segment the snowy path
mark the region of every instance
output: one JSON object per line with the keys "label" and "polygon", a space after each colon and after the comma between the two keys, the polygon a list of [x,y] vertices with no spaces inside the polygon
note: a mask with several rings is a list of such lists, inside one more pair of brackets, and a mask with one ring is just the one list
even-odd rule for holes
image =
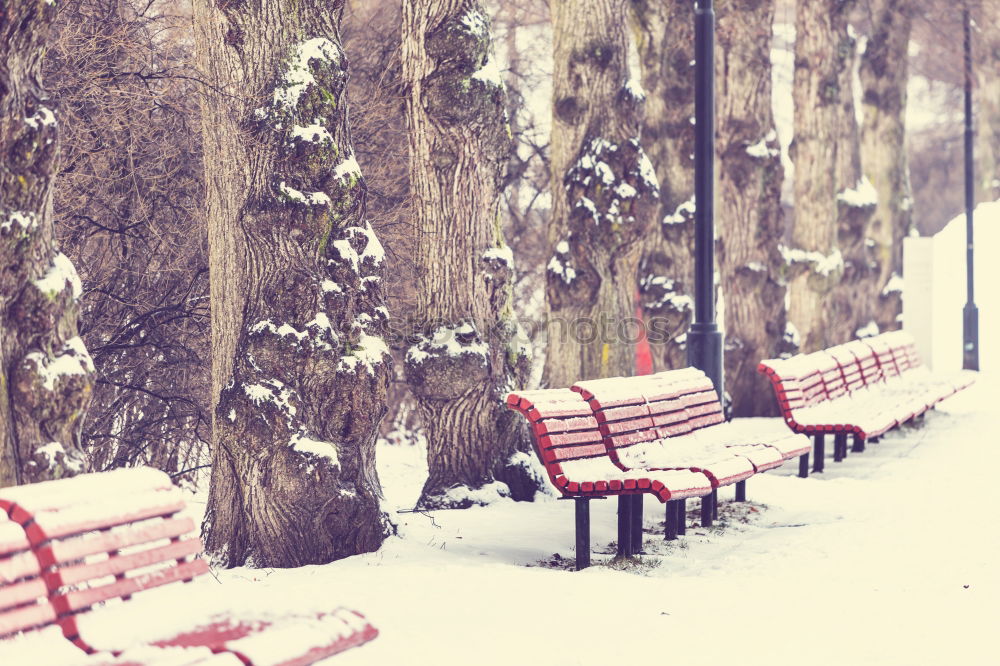
{"label": "snowy path", "polygon": [[[682,664],[984,664],[999,663],[992,647],[992,632],[1000,613],[1000,569],[992,560],[1000,551],[993,511],[999,500],[994,470],[1000,469],[999,426],[989,401],[999,386],[982,382],[964,395],[950,399],[920,427],[889,434],[882,442],[808,480],[794,478],[796,464],[749,480],[748,523],[731,518],[724,530],[691,528],[680,546],[662,542],[662,505],[646,500],[648,565],[635,572],[597,566],[581,573],[529,566],[555,554],[573,558],[572,503],[547,500],[532,504],[507,502],[463,511],[395,515],[402,537],[391,539],[380,552],[324,566],[282,571],[235,570],[219,574],[225,586],[244,587],[246,578],[260,580],[253,587],[272,593],[271,607],[323,608],[332,601],[361,609],[383,633],[372,644],[329,660],[328,664],[588,664],[650,660]],[[412,504],[422,480],[419,451],[397,446],[378,450],[388,507]],[[592,502],[595,559],[603,562],[614,534],[614,501]]]}

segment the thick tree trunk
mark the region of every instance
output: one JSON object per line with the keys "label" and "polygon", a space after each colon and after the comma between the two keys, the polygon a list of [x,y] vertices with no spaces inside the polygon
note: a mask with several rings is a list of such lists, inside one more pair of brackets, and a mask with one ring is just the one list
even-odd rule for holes
{"label": "thick tree trunk", "polygon": [[802,350],[809,352],[831,346],[826,324],[828,295],[843,275],[843,258],[837,244],[838,213],[836,195],[835,165],[837,161],[839,122],[841,107],[841,73],[845,65],[840,53],[842,32],[846,37],[846,8],[840,0],[798,0],[796,7],[795,63],[793,91],[794,105],[794,136],[790,156],[795,165],[794,193],[794,220],[789,258],[790,320],[800,334]]}
{"label": "thick tree trunk", "polygon": [[55,114],[41,86],[40,64],[56,9],[55,3],[34,0],[10,0],[0,11],[0,476],[0,487],[73,475],[87,468],[87,461],[80,447],[80,428],[91,398],[93,363],[77,332],[77,302],[83,288],[68,257],[57,251],[53,241],[52,186],[58,163],[58,125]]}
{"label": "thick tree trunk", "polygon": [[869,296],[875,304],[876,321],[881,330],[894,330],[900,327],[901,295],[892,277],[902,272],[902,239],[913,229],[912,208],[904,125],[908,75],[908,51],[914,8],[913,0],[870,0],[873,30],[862,58],[860,76],[863,88],[862,165],[864,173],[876,189],[878,202],[871,221],[871,237],[878,269],[876,281],[870,285]]}
{"label": "thick tree trunk", "polygon": [[691,120],[694,115],[694,20],[693,3],[652,0],[632,0],[643,88],[646,96],[641,129],[643,144],[656,171],[660,185],[660,199],[644,239],[638,277],[641,308],[652,353],[654,372],[688,365],[684,340],[693,317],[694,189],[694,126]]}
{"label": "thick tree trunk", "polygon": [[531,499],[539,483],[530,473],[529,440],[515,415],[503,405],[504,393],[525,383],[530,362],[524,338],[519,341],[511,307],[513,256],[504,239],[500,221],[501,179],[511,146],[505,116],[505,90],[493,50],[489,18],[479,0],[425,0],[403,4],[403,79],[410,88],[407,104],[411,188],[414,194],[414,221],[418,234],[416,263],[420,338],[408,350],[405,363],[406,378],[423,411],[427,433],[429,475],[417,504],[427,508],[461,508],[502,496]]}
{"label": "thick tree trunk", "polygon": [[994,1],[981,3],[981,14],[975,22],[980,30],[973,32],[974,61],[976,65],[978,88],[975,92],[974,104],[977,138],[975,145],[977,153],[976,167],[977,201],[994,201],[1000,198],[1000,2]]}
{"label": "thick tree trunk", "polygon": [[611,375],[632,375],[635,365],[635,280],[644,235],[658,199],[657,177],[639,142],[639,112],[642,98],[629,82],[628,66],[627,0],[553,0],[551,5],[554,34],[554,114],[551,145],[553,216],[549,239],[553,252],[547,265],[548,339],[545,380],[548,386],[567,386],[578,380]]}
{"label": "thick tree trunk", "polygon": [[366,189],[351,148],[346,92],[347,63],[338,31],[343,3],[267,1],[247,4],[197,2],[195,19],[202,67],[215,87],[203,102],[203,112],[212,287],[215,423],[212,480],[204,530],[208,549],[221,565],[292,566],[322,562],[378,548],[387,532],[374,461],[375,431],[383,415],[391,362],[383,336],[388,328],[381,283],[383,251],[365,218]]}
{"label": "thick tree trunk", "polygon": [[877,195],[871,183],[863,175],[861,168],[860,135],[852,87],[854,74],[858,65],[857,40],[849,30],[845,14],[851,7],[844,6],[843,11],[835,16],[834,27],[837,40],[839,106],[837,112],[834,176],[837,188],[837,245],[843,256],[844,272],[840,282],[834,286],[824,306],[826,317],[826,339],[830,345],[843,343],[861,335],[872,335],[877,333],[874,317],[874,304],[870,294],[870,287],[876,275],[877,267],[872,249],[867,241],[871,216],[877,203]]}
{"label": "thick tree trunk", "polygon": [[782,237],[783,219],[780,196],[783,174],[771,107],[771,74],[770,51],[774,3],[732,0],[719,5],[717,58],[719,190],[717,198],[718,258],[721,275],[725,333],[725,383],[732,398],[733,413],[738,416],[769,415],[775,407],[764,378],[755,370],[760,360],[796,350],[786,325],[784,261],[779,246]]}

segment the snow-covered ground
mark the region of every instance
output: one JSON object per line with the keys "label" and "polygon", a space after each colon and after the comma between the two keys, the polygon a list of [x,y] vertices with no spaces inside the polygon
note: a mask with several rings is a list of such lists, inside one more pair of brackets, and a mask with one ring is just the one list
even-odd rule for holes
{"label": "snow-covered ground", "polygon": [[696,528],[697,501],[690,501],[689,534],[672,544],[662,541],[662,505],[646,499],[644,555],[639,566],[609,566],[615,529],[614,500],[592,502],[592,524],[596,566],[582,572],[568,570],[573,556],[573,503],[546,498],[534,503],[501,502],[469,510],[400,514],[416,500],[425,471],[421,447],[383,445],[377,454],[387,503],[400,532],[378,552],[326,565],[290,570],[234,570],[217,572],[219,582],[232,593],[254,587],[271,609],[323,609],[340,603],[362,610],[382,632],[371,644],[328,660],[328,664],[594,664],[652,660],[685,664],[891,664],[996,663],[992,632],[1000,611],[1000,570],[994,562],[1000,543],[990,512],[1000,498],[995,478],[1000,460],[992,398],[1000,386],[987,377],[965,394],[952,398],[917,427],[907,427],[807,480],[794,477],[794,464],[749,480],[750,504],[724,503],[719,527]]}

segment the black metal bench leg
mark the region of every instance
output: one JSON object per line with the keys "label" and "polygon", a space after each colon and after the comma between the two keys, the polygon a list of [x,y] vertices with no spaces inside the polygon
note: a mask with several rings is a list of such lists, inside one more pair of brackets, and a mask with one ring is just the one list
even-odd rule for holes
{"label": "black metal bench leg", "polygon": [[799,456],[799,471],[798,476],[801,478],[807,478],[809,475],[809,454],[808,452]]}
{"label": "black metal bench leg", "polygon": [[638,554],[642,553],[643,527],[643,502],[644,496],[640,494],[632,496],[631,554]]}
{"label": "black metal bench leg", "polygon": [[701,527],[711,527],[712,525],[714,512],[713,504],[714,494],[714,489],[713,492],[706,495],[701,498]]}
{"label": "black metal bench leg", "polygon": [[836,433],[834,437],[834,462],[840,462],[844,459],[845,455],[844,455],[846,447],[846,433]]}
{"label": "black metal bench leg", "polygon": [[865,451],[865,439],[861,435],[855,434],[854,437],[852,449],[851,448],[852,452],[860,453]]}
{"label": "black metal bench leg", "polygon": [[735,502],[746,502],[746,480],[743,480],[736,483],[735,490]]}
{"label": "black metal bench leg", "polygon": [[590,498],[584,497],[575,498],[575,529],[576,543],[575,547],[576,563],[576,569],[581,570],[590,566],[591,562],[590,551],[590,525],[589,504]]}
{"label": "black metal bench leg", "polygon": [[665,505],[665,540],[669,541],[676,540],[678,531],[678,500],[669,500]]}
{"label": "black metal bench leg", "polygon": [[686,503],[686,499],[676,500],[677,522],[677,536],[683,536],[686,534],[687,517]]}
{"label": "black metal bench leg", "polygon": [[718,520],[718,508],[719,504],[718,497],[718,493],[717,489],[713,489],[712,496],[712,514],[713,520]]}
{"label": "black metal bench leg", "polygon": [[816,434],[814,437],[814,455],[813,472],[815,473],[824,471],[825,454],[825,436],[822,434]]}
{"label": "black metal bench leg", "polygon": [[627,557],[631,555],[631,508],[632,504],[630,495],[619,495],[618,500],[618,544],[617,557]]}

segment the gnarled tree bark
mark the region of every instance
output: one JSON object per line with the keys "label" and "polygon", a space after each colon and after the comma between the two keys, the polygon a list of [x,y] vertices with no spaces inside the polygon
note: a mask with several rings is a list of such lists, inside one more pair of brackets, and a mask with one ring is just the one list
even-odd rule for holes
{"label": "gnarled tree bark", "polygon": [[77,331],[77,302],[83,290],[71,261],[56,249],[53,240],[52,187],[58,164],[58,121],[41,85],[41,61],[49,31],[57,10],[55,3],[35,0],[9,0],[0,10],[0,487],[68,476],[87,469],[87,460],[80,447],[80,427],[91,399],[93,363]]}
{"label": "gnarled tree bark", "polygon": [[717,198],[718,258],[724,307],[725,347],[725,384],[732,399],[734,416],[768,415],[776,408],[764,378],[755,370],[760,360],[796,351],[793,336],[787,335],[785,300],[786,288],[784,260],[779,249],[783,227],[780,193],[783,175],[771,106],[771,71],[770,50],[774,6],[772,1],[730,0],[719,4],[716,76],[718,93],[718,127],[719,189]]}
{"label": "gnarled tree bark", "polygon": [[694,3],[651,0],[631,0],[645,100],[641,129],[643,144],[656,171],[660,185],[660,198],[644,240],[638,275],[640,303],[651,349],[654,372],[687,366],[685,339],[693,317],[694,195],[694,67]]}
{"label": "gnarled tree bark", "polygon": [[403,71],[410,92],[406,103],[410,148],[410,180],[414,198],[414,219],[418,234],[416,263],[420,338],[408,350],[405,362],[406,379],[422,410],[427,434],[429,475],[417,505],[429,508],[462,508],[501,496],[530,500],[541,481],[533,472],[530,442],[516,417],[503,404],[504,393],[525,383],[530,362],[526,339],[519,338],[511,307],[513,256],[503,237],[500,211],[503,170],[511,147],[506,121],[504,84],[493,51],[489,18],[479,0],[423,0],[403,4]]}
{"label": "gnarled tree bark", "polygon": [[871,221],[870,232],[878,270],[875,281],[869,284],[869,297],[873,302],[878,326],[882,331],[900,328],[901,293],[892,277],[902,272],[902,240],[913,228],[911,196],[904,124],[907,95],[908,67],[908,49],[915,6],[913,0],[870,0],[873,28],[861,61],[860,76],[863,88],[862,161],[863,172],[875,187],[878,202]]}
{"label": "gnarled tree bark", "polygon": [[837,161],[839,117],[841,106],[841,72],[845,63],[839,56],[839,32],[846,32],[845,18],[842,13],[846,8],[841,0],[798,0],[796,7],[795,61],[793,90],[794,104],[794,138],[790,151],[795,167],[794,192],[794,221],[792,229],[792,246],[786,256],[789,264],[790,320],[800,334],[802,350],[809,352],[831,346],[826,321],[827,296],[843,275],[843,258],[837,243],[837,186],[834,166]]}
{"label": "gnarled tree bark", "polygon": [[635,282],[644,233],[655,210],[659,192],[655,172],[639,141],[641,95],[629,84],[627,16],[628,0],[597,0],[585,3],[574,0],[553,0],[551,5],[554,34],[554,113],[551,146],[553,214],[549,241],[554,253],[547,265],[548,343],[544,380],[549,386],[567,386],[578,380],[613,375],[632,375],[635,365]]}
{"label": "gnarled tree bark", "polygon": [[196,2],[196,29],[202,67],[215,87],[206,95],[202,108],[208,206],[213,327],[214,442],[212,480],[204,530],[207,548],[221,565],[292,566],[323,562],[378,548],[387,533],[387,522],[379,507],[380,489],[374,465],[375,432],[383,415],[391,363],[384,337],[388,322],[381,285],[383,251],[365,218],[366,188],[351,147],[346,93],[347,63],[339,32],[343,0],[331,2],[268,0],[258,3],[203,2]]}

